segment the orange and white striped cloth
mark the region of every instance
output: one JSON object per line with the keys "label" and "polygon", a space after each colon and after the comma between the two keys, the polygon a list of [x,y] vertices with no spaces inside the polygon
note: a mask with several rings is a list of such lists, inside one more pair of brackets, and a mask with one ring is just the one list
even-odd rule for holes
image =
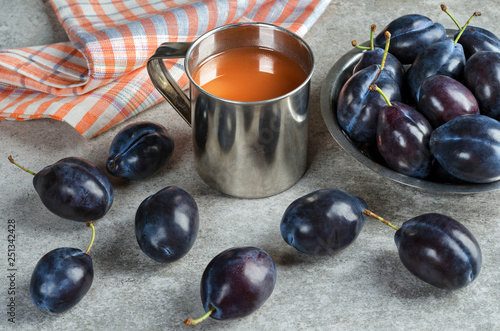
{"label": "orange and white striped cloth", "polygon": [[[207,0],[203,1],[173,0],[49,0],[69,37],[69,42],[34,47],[0,50],[0,119],[22,120],[42,118],[50,118],[67,122],[86,138],[92,137],[163,100],[150,81],[146,68],[146,62],[160,44],[169,41],[193,41],[200,35],[218,26],[236,22],[260,21],[280,25],[301,35],[305,34],[323,12],[330,0]],[[166,65],[182,87],[188,84],[181,60],[173,60]]]}

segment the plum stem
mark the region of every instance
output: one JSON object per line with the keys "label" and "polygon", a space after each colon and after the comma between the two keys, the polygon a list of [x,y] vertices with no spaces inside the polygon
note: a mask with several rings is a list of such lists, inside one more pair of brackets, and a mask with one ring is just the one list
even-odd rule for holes
{"label": "plum stem", "polygon": [[367,46],[362,46],[358,44],[356,40],[353,40],[351,43],[353,47],[354,47],[361,50],[371,50],[371,48]]}
{"label": "plum stem", "polygon": [[452,20],[456,25],[459,30],[463,29],[462,28],[458,22],[449,12],[446,5],[445,4],[441,4],[441,7],[442,11],[446,13]]}
{"label": "plum stem", "polygon": [[392,106],[392,104],[387,96],[383,91],[383,90],[379,88],[376,84],[371,84],[369,87],[370,90],[372,91],[376,91],[381,94],[381,95],[384,99],[386,102],[388,106]]}
{"label": "plum stem", "polygon": [[374,34],[376,27],[376,25],[374,24],[371,25],[370,38],[370,49],[373,50],[374,50],[375,46],[374,48]]}
{"label": "plum stem", "polygon": [[391,35],[389,31],[386,31],[384,35],[385,35],[386,41],[383,58],[382,59],[380,70],[383,70],[385,65],[386,60],[388,52],[389,52],[389,48]]}
{"label": "plum stem", "polygon": [[37,173],[30,170],[22,166],[15,161],[11,155],[10,156],[9,154],[8,159],[11,163],[15,165],[21,169],[33,175],[36,175]]}
{"label": "plum stem", "polygon": [[459,34],[457,36],[454,41],[455,44],[457,44],[459,40],[466,28],[470,23],[473,18],[479,16],[481,16],[481,12],[474,12],[473,14],[460,30]]}
{"label": "plum stem", "polygon": [[85,253],[88,255],[94,243],[95,237],[95,228],[93,222],[88,222],[86,225],[92,229],[92,234],[91,241]]}
{"label": "plum stem", "polygon": [[391,223],[380,216],[377,215],[370,211],[365,209],[363,212],[366,215],[370,217],[374,218],[387,225],[396,230],[396,231],[400,229],[399,228]]}
{"label": "plum stem", "polygon": [[204,315],[197,319],[189,318],[184,321],[184,324],[187,326],[194,326],[202,322],[208,318],[212,313],[214,313],[216,309],[212,306],[211,307]]}
{"label": "plum stem", "polygon": [[370,46],[363,46],[358,44],[356,40],[354,40],[351,42],[352,46],[358,49],[363,50],[373,50],[375,49],[374,42],[374,32],[376,28],[376,26],[374,23],[372,26],[371,24],[370,39]]}
{"label": "plum stem", "polygon": [[459,34],[457,36],[454,41],[454,45],[458,43],[458,41],[468,25],[469,25],[472,19],[477,16],[481,16],[481,12],[474,12],[470,18],[468,20],[462,27],[458,22],[451,14],[448,10],[446,6],[447,5],[441,4],[441,8],[452,20],[455,23],[459,30]]}

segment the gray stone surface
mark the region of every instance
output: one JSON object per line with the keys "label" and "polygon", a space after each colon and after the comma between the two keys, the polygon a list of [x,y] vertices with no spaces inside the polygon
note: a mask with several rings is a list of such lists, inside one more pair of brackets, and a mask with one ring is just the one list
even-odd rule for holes
{"label": "gray stone surface", "polygon": [[[203,313],[199,291],[200,277],[207,263],[219,252],[232,246],[255,245],[268,251],[275,261],[278,275],[275,291],[262,308],[246,318],[228,321],[208,320],[197,328],[203,330],[296,330],[311,329],[346,330],[500,330],[500,242],[498,192],[464,195],[448,195],[428,193],[386,180],[357,162],[340,148],[328,132],[320,113],[320,91],[322,82],[329,69],[342,54],[349,50],[351,39],[368,40],[369,26],[374,23],[381,27],[402,14],[421,13],[441,22],[448,28],[455,27],[434,1],[332,1],[325,13],[305,37],[315,53],[317,63],[312,85],[308,171],[296,185],[284,193],[266,199],[246,200],[223,196],[203,183],[196,173],[193,163],[190,129],[166,102],[162,103],[91,140],[85,140],[67,124],[48,120],[20,122],[0,121],[0,198],[0,329],[41,330],[171,330],[184,328],[181,321],[188,317],[197,317]],[[115,201],[109,213],[96,223],[97,237],[91,253],[95,269],[95,283],[80,304],[62,316],[49,316],[37,310],[31,302],[28,291],[31,273],[40,256],[53,249],[65,246],[86,248],[90,238],[90,229],[79,223],[59,219],[44,208],[32,186],[32,178],[6,161],[9,154],[34,171],[67,156],[83,157],[103,167],[111,139],[124,125],[141,120],[152,120],[165,124],[176,141],[176,148],[170,163],[156,175],[148,180],[131,183],[115,179]],[[399,225],[411,217],[428,212],[438,212],[450,215],[463,223],[478,239],[483,251],[483,267],[478,280],[462,290],[448,292],[431,287],[410,274],[400,263],[393,237],[395,231],[374,220],[368,220],[358,239],[345,250],[331,257],[319,258],[302,255],[283,242],[279,230],[279,224],[285,208],[296,198],[319,188],[336,188],[363,197],[372,210]],[[176,185],[190,192],[198,203],[201,223],[198,238],[192,250],[181,260],[169,265],[160,265],[147,258],[138,247],[134,234],[134,214],[142,199],[169,185]],[[18,47],[67,40],[44,0],[0,1],[0,48]],[[499,33],[500,11],[495,0],[477,2],[458,0],[447,5],[462,23],[476,10],[483,11],[483,16],[476,19],[475,24]],[[7,276],[7,223],[10,218],[16,221],[16,325],[7,322],[8,281]]]}

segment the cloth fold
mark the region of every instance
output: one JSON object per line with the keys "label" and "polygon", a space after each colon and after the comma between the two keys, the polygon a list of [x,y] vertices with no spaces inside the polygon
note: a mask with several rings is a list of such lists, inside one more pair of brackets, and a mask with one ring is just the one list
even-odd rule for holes
{"label": "cloth fold", "polygon": [[[0,119],[23,120],[41,118],[50,118],[67,122],[86,138],[92,137],[163,100],[150,81],[145,64],[161,43],[176,41],[192,41],[202,34],[216,27],[230,23],[254,21],[272,23],[286,28],[303,36],[322,14],[330,0],[276,0],[272,1],[258,0],[208,0],[202,1],[162,0],[49,0],[69,38],[69,42],[23,48],[0,50]],[[185,86],[188,82],[180,59],[166,61],[167,67],[180,86]]]}

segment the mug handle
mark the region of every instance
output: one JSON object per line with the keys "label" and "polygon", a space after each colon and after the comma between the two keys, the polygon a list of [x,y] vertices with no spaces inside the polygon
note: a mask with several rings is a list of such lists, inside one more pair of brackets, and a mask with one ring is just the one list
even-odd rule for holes
{"label": "mug handle", "polygon": [[190,99],[173,78],[165,66],[163,59],[184,58],[192,42],[167,42],[160,45],[152,56],[148,59],[147,66],[147,70],[151,80],[156,88],[161,94],[173,107],[184,120],[191,126],[191,118]]}

